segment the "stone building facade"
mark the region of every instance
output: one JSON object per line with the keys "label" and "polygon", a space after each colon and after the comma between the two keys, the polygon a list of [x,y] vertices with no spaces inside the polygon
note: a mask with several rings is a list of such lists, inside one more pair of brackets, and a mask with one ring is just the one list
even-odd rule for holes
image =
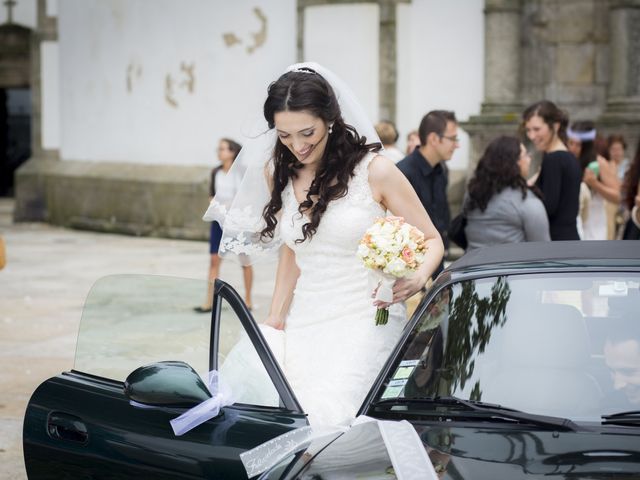
{"label": "stone building facade", "polygon": [[[461,124],[470,139],[469,161],[461,168],[451,170],[450,201],[454,211],[458,208],[468,176],[488,142],[500,133],[517,133],[522,109],[529,103],[545,98],[552,100],[568,111],[572,119],[595,119],[603,133],[616,132],[624,134],[630,147],[627,154],[632,155],[640,135],[640,36],[640,0],[484,0],[483,11],[478,10],[478,18],[484,18],[484,90],[480,107]],[[84,161],[42,144],[40,129],[41,86],[42,52],[58,39],[60,21],[46,14],[47,0],[37,0],[37,25],[31,35],[30,65],[33,105],[33,157],[17,172],[15,220],[44,220],[61,225],[134,234],[206,239],[207,227],[200,219],[202,200],[207,194],[208,167],[201,165],[163,164],[150,165],[128,161]],[[378,100],[374,110],[379,117],[403,122],[400,112],[405,105],[398,103],[401,73],[406,76],[399,61],[399,17],[407,18],[407,8],[420,2],[422,15],[429,15],[427,0],[292,0],[297,33],[291,35],[291,62],[305,59],[305,37],[312,25],[304,25],[310,11],[324,6],[371,7],[362,18],[374,19],[376,62],[375,85]],[[459,0],[447,5],[452,22],[469,14],[469,0]],[[419,83],[425,78],[425,71],[412,71],[410,82]],[[229,36],[227,48],[240,48],[241,38]],[[275,28],[271,25],[252,35],[272,35]],[[443,43],[451,26],[442,25]],[[471,37],[466,39],[470,49],[479,41]],[[473,86],[481,84],[470,72],[469,79]],[[60,71],[60,79],[68,78],[69,72]],[[460,57],[449,55],[456,62]]]}
{"label": "stone building facade", "polygon": [[489,141],[500,133],[510,134],[518,132],[521,112],[527,105],[542,99],[551,100],[568,112],[571,121],[588,119],[596,121],[600,134],[621,133],[627,138],[629,158],[634,155],[640,136],[640,38],[640,0],[485,0],[485,92],[481,112],[464,123],[464,128],[470,133],[472,145],[469,168],[470,172]]}

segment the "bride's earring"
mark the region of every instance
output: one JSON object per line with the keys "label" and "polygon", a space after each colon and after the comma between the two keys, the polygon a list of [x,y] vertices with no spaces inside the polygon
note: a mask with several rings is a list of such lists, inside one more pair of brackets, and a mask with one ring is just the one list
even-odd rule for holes
{"label": "bride's earring", "polygon": [[330,124],[329,126],[328,133],[331,134],[333,130],[332,131],[333,125],[334,124]]}

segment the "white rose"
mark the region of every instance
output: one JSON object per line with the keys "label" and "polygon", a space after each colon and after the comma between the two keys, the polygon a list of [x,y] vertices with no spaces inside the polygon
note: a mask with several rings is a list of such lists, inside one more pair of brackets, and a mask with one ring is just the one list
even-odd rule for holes
{"label": "white rose", "polygon": [[395,258],[389,262],[383,271],[394,276],[399,277],[404,277],[407,273],[407,266],[405,262],[399,258]]}

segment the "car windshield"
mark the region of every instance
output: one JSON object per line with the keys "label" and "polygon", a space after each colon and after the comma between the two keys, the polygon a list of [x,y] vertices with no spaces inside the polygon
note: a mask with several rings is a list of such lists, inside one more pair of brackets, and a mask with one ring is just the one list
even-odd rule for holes
{"label": "car windshield", "polygon": [[[601,416],[617,412],[640,410],[640,275],[631,273],[611,274],[594,273],[572,274],[513,275],[461,281],[441,289],[431,301],[413,329],[376,400],[392,404],[396,398],[404,411],[422,403],[405,402],[409,399],[449,397],[494,404],[535,414],[562,417],[578,421],[601,421]],[[447,408],[456,402],[442,402],[438,408]]]}

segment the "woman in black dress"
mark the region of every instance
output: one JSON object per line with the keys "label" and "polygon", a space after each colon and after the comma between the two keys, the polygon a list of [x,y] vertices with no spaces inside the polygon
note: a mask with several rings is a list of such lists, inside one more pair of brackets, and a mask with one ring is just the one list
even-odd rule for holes
{"label": "woman in black dress", "polygon": [[639,140],[634,159],[626,172],[622,189],[623,195],[623,203],[630,212],[630,217],[625,225],[623,235],[623,240],[640,240],[640,140]]}
{"label": "woman in black dress", "polygon": [[551,240],[580,240],[577,228],[577,218],[579,207],[579,196],[582,174],[578,161],[573,154],[569,152],[566,146],[567,139],[566,132],[568,121],[568,116],[552,102],[544,100],[527,107],[523,114],[523,123],[526,134],[538,151],[543,152],[542,166],[535,184],[542,191],[544,204],[549,218],[550,234]]}

